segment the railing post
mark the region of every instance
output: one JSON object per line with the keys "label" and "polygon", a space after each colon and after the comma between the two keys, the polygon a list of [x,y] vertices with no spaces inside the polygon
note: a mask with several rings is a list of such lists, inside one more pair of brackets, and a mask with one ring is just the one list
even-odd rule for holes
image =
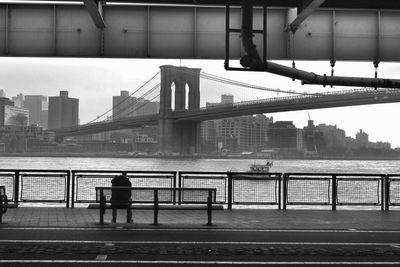
{"label": "railing post", "polygon": [[72,180],[71,193],[71,208],[74,208],[75,196],[75,183],[76,175],[74,170],[72,170],[72,178],[71,176]]}
{"label": "railing post", "polygon": [[282,204],[281,191],[282,191],[281,188],[281,181],[282,175],[280,172],[278,175],[278,210],[281,210],[281,202]]}
{"label": "railing post", "polygon": [[284,173],[283,178],[283,190],[282,194],[283,192],[282,198],[283,210],[286,210],[287,206],[287,189],[288,185],[287,187],[288,178],[286,173]]}
{"label": "railing post", "polygon": [[[179,172],[178,177],[178,186],[180,190],[182,187],[182,174],[183,173]],[[181,191],[179,191],[178,194],[178,204],[181,205],[182,201]]]}
{"label": "railing post", "polygon": [[69,208],[70,206],[70,177],[71,179],[70,171],[67,171],[67,183],[66,194],[67,192],[66,197],[66,208]]}
{"label": "railing post", "polygon": [[[158,200],[158,191],[156,188],[154,191],[154,225],[158,225],[158,208],[159,210],[158,203],[159,205]],[[175,190],[174,188],[173,190]]]}
{"label": "railing post", "polygon": [[208,191],[207,206],[207,211],[208,219],[207,226],[212,226],[212,190],[210,190]]}
{"label": "railing post", "polygon": [[336,175],[332,175],[332,210],[334,211],[336,210],[337,198],[337,180]]}
{"label": "railing post", "polygon": [[20,179],[20,173],[17,169],[17,171],[15,171],[14,184],[14,203],[17,204],[19,203],[19,195]]}
{"label": "railing post", "polygon": [[384,197],[385,191],[385,179],[386,175],[381,175],[381,211],[384,211],[385,209],[385,195]]}
{"label": "railing post", "polygon": [[389,211],[390,195],[390,177],[388,173],[385,177],[385,207],[386,211]]}
{"label": "railing post", "polygon": [[232,209],[233,195],[233,177],[232,173],[228,172],[227,174],[228,180],[228,209],[230,210]]}

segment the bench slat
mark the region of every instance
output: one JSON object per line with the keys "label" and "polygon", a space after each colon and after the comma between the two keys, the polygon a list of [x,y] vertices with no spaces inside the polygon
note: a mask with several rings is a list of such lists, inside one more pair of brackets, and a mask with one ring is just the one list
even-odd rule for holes
{"label": "bench slat", "polygon": [[[159,210],[160,209],[167,210],[207,210],[207,206],[201,205],[158,205]],[[154,209],[154,205],[133,205],[132,204],[131,209]],[[87,209],[100,209],[100,204],[89,204]],[[224,210],[224,209],[223,205],[217,205],[213,204],[212,207],[213,210]],[[106,209],[111,209],[111,205],[110,204],[106,204]]]}

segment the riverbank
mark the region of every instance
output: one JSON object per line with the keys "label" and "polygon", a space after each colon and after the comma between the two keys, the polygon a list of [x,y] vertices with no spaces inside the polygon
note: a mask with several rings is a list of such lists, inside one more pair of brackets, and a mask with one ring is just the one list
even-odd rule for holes
{"label": "riverbank", "polygon": [[[36,153],[30,152],[32,153],[1,153],[0,157],[75,157],[98,158],[157,158],[180,159],[247,159],[254,159],[254,156],[247,156],[225,155],[131,155],[119,153]],[[335,157],[325,157],[321,156],[307,157],[303,157],[295,155],[294,156],[288,155],[280,155],[264,159],[269,160],[279,159],[292,160],[400,160],[400,156],[393,157],[381,156],[357,156]],[[258,160],[262,160],[262,158],[258,158]]]}

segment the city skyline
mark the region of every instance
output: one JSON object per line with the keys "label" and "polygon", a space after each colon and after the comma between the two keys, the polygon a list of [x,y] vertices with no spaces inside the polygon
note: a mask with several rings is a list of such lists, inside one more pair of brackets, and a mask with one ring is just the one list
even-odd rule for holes
{"label": "city skyline", "polygon": [[[265,73],[243,72],[228,72],[223,69],[223,61],[205,60],[141,60],[79,59],[11,58],[0,58],[0,89],[4,90],[9,98],[19,93],[32,95],[41,94],[50,96],[55,95],[61,90],[69,91],[71,97],[80,98],[80,122],[85,123],[95,118],[106,110],[104,107],[111,107],[112,96],[119,95],[120,91],[127,90],[131,92],[141,85],[158,71],[160,65],[184,65],[190,67],[199,67],[206,72],[241,81],[284,90],[290,90],[316,92],[324,92],[332,90],[328,87],[316,86],[303,86],[286,78]],[[307,125],[308,113],[317,125],[323,123],[336,126],[346,131],[346,135],[353,137],[360,129],[368,133],[372,142],[390,142],[393,148],[400,146],[399,128],[395,123],[388,120],[400,106],[399,103],[386,104],[351,107],[266,114],[269,118],[274,116],[274,120],[292,120],[298,129]],[[373,76],[374,69],[371,63],[350,63],[338,62],[334,73],[338,75],[355,76]],[[329,62],[297,62],[297,67],[320,73],[330,73],[330,67]],[[387,78],[394,77],[400,70],[400,65],[392,63],[382,63],[378,71],[378,76]],[[91,98],[96,95],[96,106],[90,104]],[[333,90],[350,89],[337,87]],[[283,62],[287,65],[291,62]]]}

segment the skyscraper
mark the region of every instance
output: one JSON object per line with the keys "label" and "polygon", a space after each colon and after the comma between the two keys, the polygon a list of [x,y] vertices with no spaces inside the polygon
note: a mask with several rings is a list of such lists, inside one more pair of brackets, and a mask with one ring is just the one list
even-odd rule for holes
{"label": "skyscraper", "polygon": [[60,91],[60,96],[49,97],[48,118],[48,129],[54,129],[66,127],[74,126],[78,125],[79,119],[79,99],[73,98],[68,98],[68,91]]}
{"label": "skyscraper", "polygon": [[21,94],[19,94],[16,96],[12,97],[12,101],[14,102],[14,106],[19,107],[24,107],[24,95],[20,93]]}
{"label": "skyscraper", "polygon": [[48,115],[47,117],[48,108],[47,97],[43,95],[27,95],[25,96],[24,107],[28,109],[29,109],[29,113],[30,115],[29,120],[29,124],[37,124],[43,128],[47,128],[48,122]]}

